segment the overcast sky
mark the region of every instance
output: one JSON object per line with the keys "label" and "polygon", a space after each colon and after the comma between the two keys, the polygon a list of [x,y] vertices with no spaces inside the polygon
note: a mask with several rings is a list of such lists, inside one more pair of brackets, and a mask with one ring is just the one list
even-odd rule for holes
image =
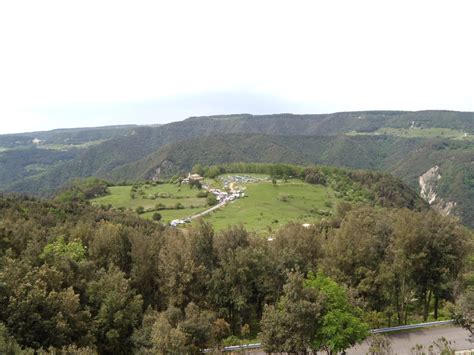
{"label": "overcast sky", "polygon": [[404,110],[445,109],[474,111],[474,1],[331,0],[289,1],[264,0],[120,1],[15,0],[0,2],[0,133],[42,130],[63,127],[92,126],[129,123],[141,124],[162,123],[178,120],[194,115],[234,113],[275,113],[279,112],[314,113],[374,109],[400,109]]}

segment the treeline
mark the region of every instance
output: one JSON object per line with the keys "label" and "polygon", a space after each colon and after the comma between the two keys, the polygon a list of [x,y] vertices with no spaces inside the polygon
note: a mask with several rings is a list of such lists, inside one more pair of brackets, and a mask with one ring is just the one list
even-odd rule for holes
{"label": "treeline", "polygon": [[288,177],[301,177],[304,173],[304,167],[294,165],[286,164],[256,163],[247,163],[242,162],[238,163],[234,163],[206,166],[199,164],[194,165],[192,169],[193,172],[209,178],[214,178],[221,174],[232,173],[239,173],[244,174],[248,173],[259,174],[263,174],[281,178],[285,176]]}
{"label": "treeline", "polygon": [[103,196],[109,193],[108,188],[110,186],[114,186],[111,182],[101,179],[94,177],[88,177],[90,178],[78,179],[74,179],[70,181],[64,186],[56,192],[55,199],[56,199],[62,202],[77,202],[81,201],[84,202],[91,199]]}
{"label": "treeline", "polygon": [[[0,203],[0,352],[15,353],[37,349],[82,349],[83,353],[97,352],[103,354],[154,353],[195,353],[204,348],[218,348],[225,344],[258,337],[273,351],[299,351],[304,348],[342,350],[365,336],[367,328],[392,325],[447,316],[445,304],[455,301],[464,283],[466,259],[471,252],[472,233],[459,225],[454,219],[442,217],[431,211],[416,212],[406,209],[391,209],[345,204],[339,206],[337,215],[310,228],[290,224],[269,238],[251,234],[239,226],[215,234],[210,225],[203,223],[185,232],[108,209],[98,209],[84,203],[34,200],[24,198],[2,197]],[[354,325],[354,331],[335,344],[331,332],[342,332],[346,321]]]}

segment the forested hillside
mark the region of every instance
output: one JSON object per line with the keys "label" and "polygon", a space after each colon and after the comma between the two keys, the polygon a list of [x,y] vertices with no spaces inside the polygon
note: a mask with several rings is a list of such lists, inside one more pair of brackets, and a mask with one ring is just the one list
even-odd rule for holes
{"label": "forested hillside", "polygon": [[[403,208],[384,208],[344,203],[338,206],[336,215],[310,228],[291,223],[268,239],[249,233],[241,227],[234,227],[215,234],[211,225],[203,223],[185,232],[107,208],[96,208],[86,203],[49,201],[24,198],[0,197],[0,352],[33,354],[35,349],[58,351],[109,354],[148,353],[192,353],[204,348],[219,348],[226,344],[259,339],[267,350],[295,352],[307,349],[340,351],[365,338],[369,328],[451,317],[449,303],[457,301],[465,288],[472,284],[472,270],[467,258],[472,254],[473,234],[449,217],[443,217],[430,210],[416,211]],[[332,334],[344,334],[343,340],[334,343]],[[373,180],[360,175],[367,185]],[[330,320],[344,318],[344,324]]]}
{"label": "forested hillside", "polygon": [[[398,111],[369,111],[314,115],[298,115],[286,114],[255,116],[247,115],[197,117],[156,127],[128,127],[107,131],[118,135],[81,150],[61,161],[32,171],[30,167],[41,163],[39,158],[28,159],[29,165],[24,163],[5,165],[4,180],[0,186],[0,190],[50,195],[67,181],[74,178],[93,176],[108,178],[116,182],[143,180],[154,176],[166,178],[177,173],[187,172],[195,164],[200,163],[205,165],[244,161],[304,164],[312,163],[334,165],[353,168],[374,169],[392,173],[401,178],[413,188],[419,191],[419,177],[431,168],[438,166],[441,178],[433,188],[442,204],[452,205],[451,212],[461,217],[464,222],[473,226],[474,157],[474,114],[466,112],[437,111],[404,112]],[[0,154],[5,159],[9,159],[7,151]]]}
{"label": "forested hillside", "polygon": [[402,179],[413,189],[419,191],[419,176],[435,165],[439,165],[442,177],[437,188],[440,196],[456,202],[455,213],[468,225],[474,228],[474,169],[473,160],[474,148],[472,142],[448,141],[437,139],[427,141],[419,138],[409,139],[385,136],[285,136],[249,135],[226,135],[195,139],[168,145],[138,161],[121,166],[103,176],[114,181],[141,181],[149,179],[166,179],[176,174],[190,171],[195,164],[210,165],[231,162],[257,162],[303,164],[320,164],[363,169],[370,169],[389,172]]}
{"label": "forested hillside", "polygon": [[30,146],[35,146],[33,140],[36,139],[40,140],[42,144],[51,145],[79,145],[94,141],[99,141],[114,138],[128,133],[136,126],[132,125],[124,125],[120,126],[113,126],[97,127],[83,128],[61,129],[57,129],[49,131],[31,132],[15,134],[0,135],[0,148],[14,148]]}

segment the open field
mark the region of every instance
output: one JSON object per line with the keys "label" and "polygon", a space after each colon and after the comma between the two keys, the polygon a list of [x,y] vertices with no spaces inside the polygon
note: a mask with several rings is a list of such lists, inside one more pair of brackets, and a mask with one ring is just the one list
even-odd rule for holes
{"label": "open field", "polygon": [[245,188],[245,197],[232,202],[206,217],[205,220],[213,224],[216,230],[223,229],[230,225],[242,223],[248,230],[260,232],[278,229],[290,221],[297,221],[303,223],[311,223],[322,218],[322,214],[332,212],[338,201],[332,189],[324,186],[308,184],[296,179],[292,179],[287,182],[279,181],[275,186],[270,182],[262,182],[247,184]]}
{"label": "open field", "polygon": [[[251,174],[252,178],[259,179],[254,182],[240,184],[232,183],[233,187],[244,191],[246,196],[232,202],[204,217],[205,220],[211,222],[217,230],[223,229],[230,225],[242,224],[249,230],[261,232],[277,229],[290,221],[297,221],[301,223],[311,223],[331,213],[339,201],[331,187],[309,184],[296,179],[291,179],[286,182],[280,180],[274,186],[266,175]],[[173,220],[192,216],[209,208],[206,198],[197,198],[197,188],[190,189],[188,185],[162,184],[156,186],[144,184],[136,187],[134,193],[133,186],[115,186],[109,188],[110,194],[90,201],[94,204],[111,205],[116,208],[123,208],[133,210],[140,206],[149,211],[142,214],[143,218],[151,219],[157,205],[161,204],[165,207],[159,211],[165,224]],[[229,178],[228,174],[212,181],[214,186],[222,188],[222,182]],[[177,204],[181,204],[182,208],[176,208]]]}
{"label": "open field", "polygon": [[38,145],[37,147],[41,149],[56,150],[66,151],[70,149],[85,149],[102,143],[106,140],[94,140],[96,141],[91,141],[79,144],[53,144],[43,143]]}
{"label": "open field", "polygon": [[446,139],[467,140],[474,140],[474,135],[466,133],[460,130],[451,129],[447,128],[420,128],[416,127],[410,128],[397,128],[385,127],[377,130],[373,132],[350,132],[346,134],[351,135],[386,135],[402,137],[409,138],[442,138]]}
{"label": "open field", "polygon": [[[196,196],[198,192],[197,188],[190,189],[188,185],[179,186],[174,184],[161,184],[156,186],[144,184],[137,188],[135,193],[132,190],[133,186],[114,186],[109,188],[110,194],[105,196],[94,199],[90,202],[94,204],[105,205],[111,205],[116,208],[124,208],[134,210],[141,205],[146,210],[152,210],[160,203],[166,208],[159,211],[162,216],[165,223],[177,218],[182,218],[199,212],[207,208],[206,202],[206,198],[199,198]],[[151,218],[153,212],[148,212],[141,215],[145,218]],[[182,208],[176,208],[177,204],[181,204]],[[131,198],[133,194],[136,198]]]}

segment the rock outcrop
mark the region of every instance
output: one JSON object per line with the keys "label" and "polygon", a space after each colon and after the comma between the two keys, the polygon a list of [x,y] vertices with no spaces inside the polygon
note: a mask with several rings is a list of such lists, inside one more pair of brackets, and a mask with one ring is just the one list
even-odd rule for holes
{"label": "rock outcrop", "polygon": [[444,215],[448,215],[452,214],[453,210],[456,206],[456,202],[452,201],[446,201],[438,195],[437,190],[438,184],[442,177],[440,171],[440,167],[436,165],[427,171],[419,177],[420,194],[423,199],[427,201],[430,205],[432,207],[439,212]]}

